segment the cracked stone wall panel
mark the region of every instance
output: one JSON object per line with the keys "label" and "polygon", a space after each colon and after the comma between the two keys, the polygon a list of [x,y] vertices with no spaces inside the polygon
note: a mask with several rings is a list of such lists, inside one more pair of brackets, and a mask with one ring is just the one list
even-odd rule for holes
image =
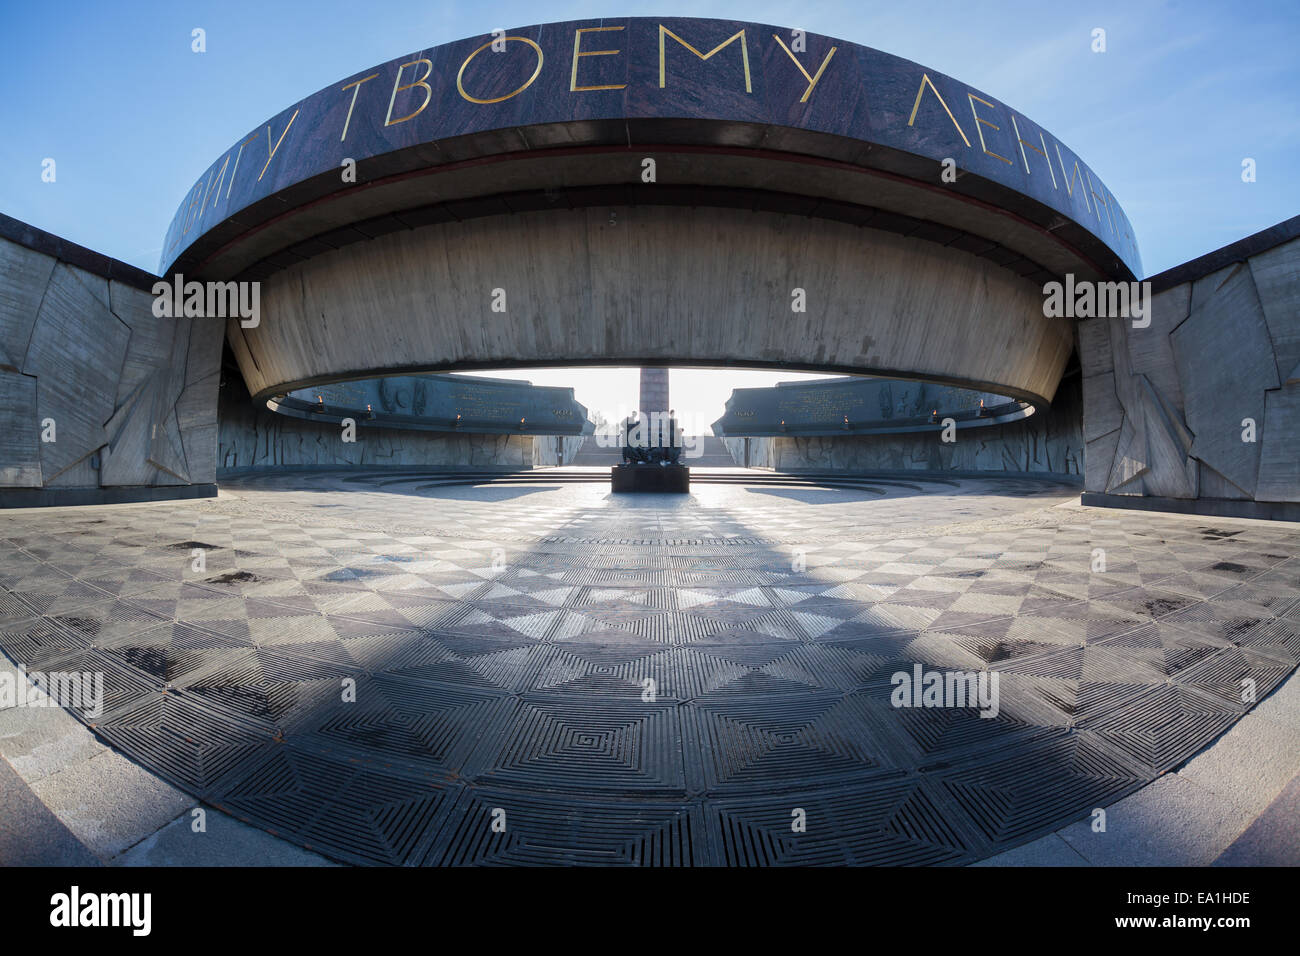
{"label": "cracked stone wall panel", "polygon": [[1084,375],[1089,376],[1113,371],[1114,367],[1108,320],[1095,318],[1082,320],[1077,322],[1078,346],[1080,362]]}
{"label": "cracked stone wall panel", "polygon": [[168,318],[154,319],[150,323],[138,322],[132,330],[116,393],[116,401],[119,405],[144,382],[165,368],[169,360],[176,331],[175,320]]}
{"label": "cracked stone wall panel", "polygon": [[219,426],[216,422],[206,425],[183,428],[181,434],[190,478],[193,483],[211,483],[216,481],[218,458],[218,446]]}
{"label": "cracked stone wall panel", "polygon": [[40,455],[40,426],[34,414],[37,402],[37,380],[15,371],[0,369],[0,487],[40,487],[43,482]]}
{"label": "cracked stone wall panel", "polygon": [[1271,341],[1250,271],[1244,267],[1227,275],[1212,295],[1199,296],[1194,288],[1191,316],[1172,334],[1174,354],[1185,400],[1186,422],[1195,437],[1191,453],[1249,494],[1254,494],[1259,462],[1259,442],[1242,442],[1242,420],[1252,417],[1258,429],[1264,418],[1264,390],[1279,387]]}
{"label": "cracked stone wall panel", "polygon": [[63,267],[67,269],[72,276],[108,311],[112,311],[111,300],[109,288],[109,280],[104,277],[96,275],[76,266],[63,263]]}
{"label": "cracked stone wall panel", "polygon": [[112,416],[105,424],[105,430],[108,437],[108,444],[112,444],[121,432],[127,421],[134,411],[137,404],[148,391],[150,379],[140,383],[116,408]]}
{"label": "cracked stone wall panel", "polygon": [[1141,484],[1136,482],[1148,471],[1145,425],[1139,408],[1135,413],[1126,415],[1119,432],[1119,437],[1110,473],[1107,480],[1106,492],[1114,494],[1141,494]]}
{"label": "cracked stone wall panel", "polygon": [[183,392],[190,333],[193,324],[204,320],[177,318],[166,365],[157,371],[158,385],[154,392],[150,424],[149,462],[180,481],[189,483],[189,471],[176,414],[176,406]]}
{"label": "cracked stone wall panel", "polygon": [[1291,502],[1300,501],[1300,384],[1293,384],[1277,390],[1267,392],[1265,417],[1260,433],[1260,461],[1255,498],[1262,501]]}
{"label": "cracked stone wall panel", "polygon": [[1200,496],[1206,498],[1217,498],[1237,500],[1249,500],[1251,496],[1219,474],[1203,462],[1199,462],[1199,488]]}
{"label": "cracked stone wall panel", "polygon": [[1123,418],[1123,411],[1116,393],[1114,372],[1107,372],[1102,374],[1086,376],[1083,380],[1083,436],[1085,441],[1090,441],[1119,428]]}
{"label": "cracked stone wall panel", "polygon": [[[192,322],[189,337],[189,347],[185,365],[185,383],[187,387],[192,383],[206,379],[220,369],[223,344],[225,340],[225,323],[219,320],[199,319]],[[215,400],[210,407],[211,421],[216,422],[216,405]]]}
{"label": "cracked stone wall panel", "polygon": [[[95,454],[82,459],[62,472],[52,480],[45,482],[44,487],[58,489],[65,488],[92,489],[100,486],[100,471],[94,466]],[[100,456],[102,458],[102,449]]]}
{"label": "cracked stone wall panel", "polygon": [[1147,495],[1187,499],[1196,497],[1195,466],[1189,467],[1185,432],[1181,432],[1170,418],[1149,382],[1141,376],[1144,387],[1143,408],[1149,470],[1142,477],[1142,488]]}
{"label": "cracked stone wall panel", "polygon": [[133,458],[132,452],[147,444],[133,439],[142,438],[145,432],[143,421],[145,417],[141,416],[142,421],[135,423],[130,433],[124,435],[125,440],[117,451],[107,445],[100,451],[101,463],[99,474],[99,486],[104,487],[153,486],[159,470],[147,461],[141,453]]}
{"label": "cracked stone wall panel", "polygon": [[1085,446],[1084,463],[1084,489],[1092,492],[1106,492],[1120,436],[1120,428],[1111,432],[1088,441]]}
{"label": "cracked stone wall panel", "polygon": [[1275,353],[1279,378],[1284,383],[1293,379],[1300,380],[1300,239],[1296,239],[1250,258],[1249,265],[1270,334]]}
{"label": "cracked stone wall panel", "polygon": [[174,407],[183,390],[186,380],[190,339],[194,326],[207,322],[205,319],[182,318],[174,320],[176,325],[165,369],[163,400],[168,407]]}
{"label": "cracked stone wall panel", "polygon": [[57,429],[57,441],[41,446],[42,469],[46,482],[107,442],[104,424],[113,414],[118,380],[131,332],[73,274],[68,266],[60,264],[54,269],[32,334],[24,371],[37,378],[37,419],[54,418]]}
{"label": "cracked stone wall panel", "polygon": [[107,424],[108,441],[101,454],[100,483],[104,487],[149,485],[154,483],[158,469],[148,461],[151,438],[151,418],[159,385],[157,374],[138,388],[116,412]]}
{"label": "cracked stone wall panel", "polygon": [[1183,284],[1154,296],[1151,303],[1151,324],[1144,329],[1133,328],[1130,323],[1126,333],[1131,373],[1135,375],[1145,375],[1167,400],[1181,411],[1183,404],[1182,392],[1173,356],[1169,334],[1187,318],[1190,310],[1191,288],[1190,284]]}
{"label": "cracked stone wall panel", "polygon": [[182,487],[192,484],[192,482],[181,479],[165,471],[159,469],[156,474],[154,480],[150,483],[155,486],[166,487]]}
{"label": "cracked stone wall panel", "polygon": [[147,459],[148,463],[179,478],[188,483],[188,468],[173,405],[168,405],[162,385],[153,394],[153,409],[148,420],[148,442]]}
{"label": "cracked stone wall panel", "polygon": [[109,296],[109,307],[120,319],[134,330],[141,322],[151,326],[156,319],[153,313],[155,298],[150,292],[123,283],[117,280],[108,280]]}
{"label": "cracked stone wall panel", "polygon": [[189,429],[214,425],[219,421],[216,409],[219,399],[221,374],[219,369],[214,369],[207,376],[187,379],[186,385],[176,400],[175,405],[178,421],[183,432]]}
{"label": "cracked stone wall panel", "polygon": [[[156,417],[150,422],[150,445],[148,462],[181,483],[190,484],[187,464],[184,456],[183,445],[174,410],[168,412],[165,416],[156,413]],[[175,483],[169,480],[159,483]]]}
{"label": "cracked stone wall panel", "polygon": [[113,313],[132,330],[116,394],[118,405],[147,378],[159,370],[168,367],[173,359],[173,348],[178,336],[178,325],[184,320],[153,316],[153,297],[147,293],[115,281],[109,281],[109,297]]}
{"label": "cracked stone wall panel", "polygon": [[1189,313],[1204,308],[1207,303],[1219,293],[1221,287],[1229,280],[1238,277],[1241,272],[1249,272],[1247,264],[1243,261],[1231,264],[1191,282],[1191,298]]}
{"label": "cracked stone wall panel", "polygon": [[1177,442],[1185,457],[1190,455],[1191,448],[1194,442],[1194,437],[1179,409],[1172,404],[1167,395],[1161,392],[1145,375],[1139,377],[1150,411],[1155,414]]}
{"label": "cracked stone wall panel", "polygon": [[22,370],[37,313],[57,260],[52,257],[5,240],[0,240],[0,365]]}
{"label": "cracked stone wall panel", "polygon": [[1128,347],[1128,335],[1130,330],[1130,319],[1108,318],[1107,322],[1112,347],[1111,352],[1114,365],[1114,379],[1116,395],[1124,412],[1131,416],[1140,416],[1140,397],[1138,387],[1133,375]]}
{"label": "cracked stone wall panel", "polygon": [[207,377],[188,383],[176,403],[175,410],[188,470],[192,481],[196,483],[209,483],[215,481],[217,458],[217,445],[218,425],[216,412],[219,391],[220,369],[211,372]]}

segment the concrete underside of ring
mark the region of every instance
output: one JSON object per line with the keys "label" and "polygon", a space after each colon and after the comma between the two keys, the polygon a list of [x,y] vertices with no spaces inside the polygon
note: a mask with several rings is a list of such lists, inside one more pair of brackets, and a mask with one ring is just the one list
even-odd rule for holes
{"label": "concrete underside of ring", "polygon": [[[969,385],[1040,403],[1051,401],[1074,344],[1071,322],[1043,317],[1040,289],[1032,282],[977,256],[919,239],[802,216],[718,208],[604,207],[483,218],[393,233],[301,261],[262,280],[262,322],[252,329],[229,323],[229,339],[251,393],[258,399],[301,386],[396,371],[568,364],[742,365],[864,372]],[[806,311],[795,311],[801,289]]]}

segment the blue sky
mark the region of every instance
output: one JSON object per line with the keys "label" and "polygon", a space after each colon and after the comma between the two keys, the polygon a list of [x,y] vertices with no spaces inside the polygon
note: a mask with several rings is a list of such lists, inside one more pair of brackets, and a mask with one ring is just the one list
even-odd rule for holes
{"label": "blue sky", "polygon": [[[1039,123],[1080,154],[1101,175],[1134,224],[1147,274],[1153,274],[1300,213],[1300,2],[973,2],[696,2],[670,5],[636,2],[460,3],[383,0],[99,2],[0,2],[0,67],[5,77],[0,144],[0,211],[98,251],[154,272],[166,226],[187,190],[221,150],[268,116],[337,79],[400,54],[501,27],[600,16],[717,16],[797,27],[871,46],[933,67],[989,92]],[[1242,183],[1240,165],[1246,156],[1257,160],[1257,182]],[[190,30],[206,29],[207,53],[191,52]],[[1091,31],[1106,29],[1107,53],[1091,52]],[[57,161],[57,182],[41,182],[42,159]]]}

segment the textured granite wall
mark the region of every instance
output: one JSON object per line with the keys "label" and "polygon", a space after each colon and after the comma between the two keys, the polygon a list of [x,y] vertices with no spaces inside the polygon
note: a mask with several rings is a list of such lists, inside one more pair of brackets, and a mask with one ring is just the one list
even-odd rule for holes
{"label": "textured granite wall", "polygon": [[1079,322],[1079,336],[1085,386],[1086,491],[1118,496],[1300,503],[1300,237],[1300,216],[1154,278],[1150,327],[1134,328],[1128,319],[1100,318]]}
{"label": "textured granite wall", "polygon": [[[923,471],[1025,473],[1080,476],[1083,471],[1080,382],[1077,374],[1063,378],[1051,406],[1023,420],[1005,424],[956,430],[954,443],[942,443],[939,431],[897,434],[853,436],[750,438],[750,466],[770,467],[780,471],[809,469],[853,472],[918,470]],[[744,462],[744,439],[726,439],[726,444],[738,462]]]}
{"label": "textured granite wall", "polygon": [[[858,435],[897,433],[926,429],[936,412],[940,419],[952,416],[962,430],[971,422],[984,426],[1025,417],[1027,410],[1022,402],[993,393],[936,383],[855,376],[796,382],[782,382],[773,387],[735,388],[726,402],[723,416],[712,424],[713,434],[737,437],[806,437],[813,436],[846,437]],[[986,417],[980,419],[981,407]]]}
{"label": "textured granite wall", "polygon": [[[373,427],[358,420],[354,442],[344,442],[342,428],[337,424],[310,422],[272,412],[253,403],[238,372],[227,366],[220,391],[220,420],[217,476],[248,470],[306,467],[374,466],[429,466],[439,468],[481,468],[486,470],[530,468],[534,465],[535,436],[498,434],[470,434]],[[553,436],[542,440],[554,442]]]}
{"label": "textured granite wall", "polygon": [[[225,329],[223,320],[157,318],[152,313],[151,275],[0,215],[0,499],[17,489],[66,490],[179,489],[215,481],[219,365]],[[57,493],[38,501],[25,491],[22,502],[57,503]]]}
{"label": "textured granite wall", "polygon": [[587,436],[577,436],[533,436],[533,445],[532,462],[535,467],[546,466],[571,465],[575,456],[586,440]]}
{"label": "textured granite wall", "polygon": [[315,385],[294,390],[269,402],[273,411],[308,421],[339,424],[344,418],[367,419],[373,426],[446,432],[542,435],[580,435],[595,426],[587,420],[587,408],[575,401],[572,387],[534,385],[526,381],[455,374],[399,375]]}
{"label": "textured granite wall", "polygon": [[772,468],[772,462],[774,439],[769,437],[723,437],[721,440],[737,465],[759,468]]}

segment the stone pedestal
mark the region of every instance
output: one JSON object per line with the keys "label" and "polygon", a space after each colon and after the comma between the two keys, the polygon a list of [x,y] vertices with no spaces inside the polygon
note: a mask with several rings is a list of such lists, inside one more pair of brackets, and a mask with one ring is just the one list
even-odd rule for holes
{"label": "stone pedestal", "polygon": [[623,464],[612,467],[611,490],[615,492],[689,493],[689,467],[680,465],[668,464]]}

